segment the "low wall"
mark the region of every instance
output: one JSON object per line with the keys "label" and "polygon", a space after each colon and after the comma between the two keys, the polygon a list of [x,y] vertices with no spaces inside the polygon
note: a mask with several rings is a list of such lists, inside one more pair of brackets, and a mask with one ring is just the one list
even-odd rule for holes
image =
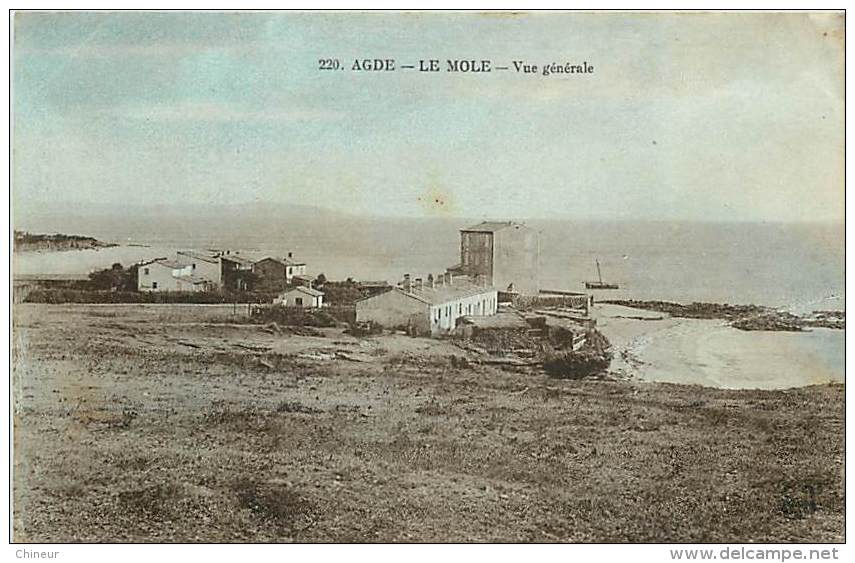
{"label": "low wall", "polygon": [[546,307],[561,307],[588,310],[592,304],[592,297],[586,294],[572,295],[558,295],[544,294],[536,296],[516,296],[512,301],[514,306],[519,310]]}
{"label": "low wall", "polygon": [[138,303],[167,304],[171,303],[202,304],[261,303],[268,303],[272,301],[272,296],[265,293],[244,292],[236,293],[196,292],[144,292],[62,289],[38,289],[30,289],[22,298],[22,302],[33,303],[63,304],[68,303]]}

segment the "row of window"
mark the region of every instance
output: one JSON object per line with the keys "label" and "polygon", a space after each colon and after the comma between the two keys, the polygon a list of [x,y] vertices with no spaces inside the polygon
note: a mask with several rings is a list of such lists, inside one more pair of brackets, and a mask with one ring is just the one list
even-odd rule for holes
{"label": "row of window", "polygon": [[[143,275],[147,276],[150,275],[150,270],[148,267],[144,267],[146,268],[143,268]],[[194,263],[191,264],[191,269],[194,270],[196,269],[196,264]]]}
{"label": "row of window", "polygon": [[434,318],[435,323],[439,323],[443,317],[450,318],[454,315],[456,309],[455,318],[466,315],[483,314],[490,310],[494,310],[495,306],[495,298],[483,299],[480,303],[471,304],[466,305],[465,310],[462,302],[455,305],[448,305],[444,307],[435,309]]}

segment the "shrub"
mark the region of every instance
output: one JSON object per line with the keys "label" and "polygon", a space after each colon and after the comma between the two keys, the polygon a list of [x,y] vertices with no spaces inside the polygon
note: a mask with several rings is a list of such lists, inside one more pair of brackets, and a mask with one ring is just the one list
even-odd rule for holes
{"label": "shrub", "polygon": [[580,379],[605,372],[609,366],[611,360],[608,356],[591,349],[587,349],[576,352],[559,352],[548,354],[544,361],[543,366],[547,373],[556,377],[570,379]]}
{"label": "shrub", "polygon": [[329,305],[337,306],[346,305],[351,306],[358,300],[368,295],[367,292],[361,289],[356,282],[350,281],[336,282],[327,281],[323,284],[324,302]]}
{"label": "shrub", "polygon": [[311,309],[299,307],[271,306],[267,307],[259,307],[252,310],[252,321],[265,324],[273,322],[279,325],[290,326],[331,327],[336,326],[337,322],[335,318],[322,309]]}
{"label": "shrub", "polygon": [[[609,367],[612,357],[609,341],[598,331],[594,329],[587,331],[585,344],[577,352],[565,347],[552,350],[545,355],[543,365],[545,371],[555,377],[571,379],[580,379],[590,376],[604,373]],[[557,337],[567,345],[572,341],[566,341],[566,335],[562,334]]]}
{"label": "shrub", "polygon": [[351,323],[346,332],[351,335],[357,337],[364,337],[383,333],[384,328],[382,324],[371,321],[364,323]]}
{"label": "shrub", "polygon": [[241,478],[234,483],[232,487],[241,507],[249,510],[252,515],[262,521],[288,528],[303,529],[313,524],[316,518],[315,509],[311,500],[301,495],[299,491],[288,487],[267,482],[259,482],[246,478]]}
{"label": "shrub", "polygon": [[182,303],[196,304],[267,303],[272,301],[272,296],[264,293],[242,292],[227,293],[215,292],[151,292],[63,289],[34,289],[27,294],[23,302],[32,303],[63,304],[68,303]]}

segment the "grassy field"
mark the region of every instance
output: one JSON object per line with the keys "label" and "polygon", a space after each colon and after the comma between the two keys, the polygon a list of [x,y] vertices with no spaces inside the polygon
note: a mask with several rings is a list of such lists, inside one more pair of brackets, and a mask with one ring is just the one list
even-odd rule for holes
{"label": "grassy field", "polygon": [[14,539],[18,542],[290,542],[461,542],[838,542],[844,540],[844,387],[838,384],[781,391],[731,391],[689,386],[613,381],[567,381],[552,379],[536,371],[504,371],[486,366],[452,367],[451,358],[469,354],[449,342],[390,335],[360,340],[326,328],[321,338],[240,323],[226,312],[202,307],[16,305],[14,312],[13,350],[14,446]]}

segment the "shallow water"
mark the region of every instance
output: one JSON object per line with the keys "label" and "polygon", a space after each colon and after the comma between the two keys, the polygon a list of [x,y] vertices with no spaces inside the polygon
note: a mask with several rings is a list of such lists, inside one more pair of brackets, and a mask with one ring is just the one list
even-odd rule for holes
{"label": "shallow water", "polygon": [[816,329],[802,333],[757,331],[749,332],[733,329],[725,321],[692,319],[635,320],[621,317],[644,315],[651,317],[660,316],[623,307],[603,305],[597,307],[598,327],[612,343],[616,355],[611,369],[640,380],[699,385],[735,389],[780,389],[832,382],[845,382],[845,332],[840,330]]}

